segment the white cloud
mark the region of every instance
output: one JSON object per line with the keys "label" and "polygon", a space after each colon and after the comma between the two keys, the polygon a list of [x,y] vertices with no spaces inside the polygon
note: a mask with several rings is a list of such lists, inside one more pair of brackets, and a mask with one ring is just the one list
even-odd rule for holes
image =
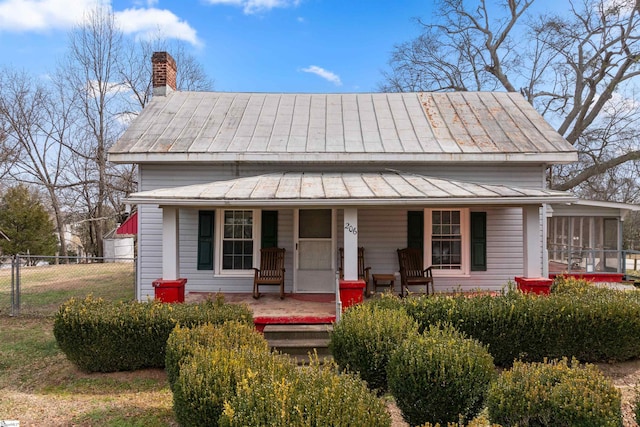
{"label": "white cloud", "polygon": [[130,34],[145,39],[153,39],[159,37],[163,38],[183,40],[194,45],[200,45],[201,43],[197,36],[196,30],[190,26],[187,22],[182,20],[170,11],[152,8],[148,9],[128,9],[114,13],[119,26],[125,34]]}
{"label": "white cloud", "polygon": [[[111,9],[111,0],[0,0],[0,31],[25,32],[34,31],[67,30],[82,22],[87,12],[100,7]],[[142,38],[154,38],[161,37],[182,40],[195,45],[201,44],[195,30],[186,21],[182,20],[171,11],[147,7],[114,12],[117,21],[124,33]],[[143,3],[149,6],[156,4],[158,0],[135,0],[139,4]]]}
{"label": "white cloud", "polygon": [[68,29],[82,20],[86,11],[101,6],[108,6],[110,2],[106,0],[5,0],[0,2],[0,30],[19,32],[32,31],[44,31],[54,29]]}
{"label": "white cloud", "polygon": [[342,84],[340,77],[336,74],[330,71],[324,69],[314,65],[302,69],[303,73],[304,72],[315,74],[324,79],[331,82],[337,86],[341,86]]}
{"label": "white cloud", "polygon": [[226,5],[242,7],[245,14],[253,14],[277,8],[297,7],[301,0],[206,0],[209,4],[216,5]]}

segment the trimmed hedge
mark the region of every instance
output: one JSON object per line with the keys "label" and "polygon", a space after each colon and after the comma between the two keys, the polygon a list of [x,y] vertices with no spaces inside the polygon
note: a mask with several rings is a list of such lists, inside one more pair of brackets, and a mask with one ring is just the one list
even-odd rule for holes
{"label": "trimmed hedge", "polygon": [[405,419],[411,425],[417,425],[427,422],[435,422],[443,424],[472,419],[481,411],[489,385],[495,376],[495,369],[492,358],[486,349],[476,340],[469,339],[449,325],[442,327],[432,326],[421,335],[416,334],[406,338],[392,354],[387,367],[389,388],[402,412]]}
{"label": "trimmed hedge", "polygon": [[271,381],[242,381],[237,388],[236,394],[225,406],[218,425],[228,427],[261,426],[279,427],[340,426],[390,427],[391,420],[384,403],[371,392],[363,381],[353,374],[338,374],[336,365],[328,362],[322,365],[313,364],[306,368],[295,370],[291,376],[280,378],[273,377]]}
{"label": "trimmed hedge", "polygon": [[232,320],[249,324],[253,324],[252,314],[248,307],[241,305],[226,304],[222,298],[197,304],[165,304],[154,301],[146,303],[136,302],[112,302],[90,297],[83,299],[71,299],[62,304],[55,316],[53,332],[58,345],[68,359],[82,370],[90,372],[109,372],[164,367],[166,343],[171,332],[177,324],[188,326],[208,323],[217,324]]}
{"label": "trimmed hedge", "polygon": [[346,426],[359,425],[390,427],[390,417],[383,402],[367,388],[365,383],[356,376],[338,373],[336,366],[328,362],[320,367],[317,360],[309,367],[300,368],[287,356],[271,353],[256,336],[240,327],[234,331],[234,324],[229,322],[218,326],[207,325],[196,327],[189,331],[185,328],[176,328],[169,339],[167,355],[172,361],[167,363],[167,368],[178,363],[177,376],[172,387],[174,399],[174,412],[179,423],[185,426],[209,426],[213,425],[236,426],[256,425],[275,426],[297,426],[323,425]]}
{"label": "trimmed hedge", "polygon": [[179,375],[179,366],[182,361],[193,354],[194,349],[199,347],[212,348],[238,349],[249,348],[264,352],[269,352],[269,346],[263,335],[256,330],[254,326],[236,321],[228,321],[221,325],[206,324],[195,327],[188,327],[176,326],[169,336],[166,349],[165,369],[170,387],[173,391],[173,386]]}
{"label": "trimmed hedge", "polygon": [[491,385],[487,397],[489,417],[491,421],[505,425],[608,427],[618,427],[622,426],[621,397],[620,391],[593,365],[581,366],[575,359],[570,362],[565,359],[548,363],[530,363],[516,362],[510,370],[502,373],[496,382]]}
{"label": "trimmed hedge", "polygon": [[329,348],[337,365],[342,369],[357,372],[367,383],[372,390],[376,390],[381,394],[387,390],[387,364],[391,354],[408,336],[417,334],[417,325],[414,320],[403,311],[384,308],[373,305],[362,304],[350,307],[343,315],[340,322],[335,325],[331,334]]}
{"label": "trimmed hedge", "polygon": [[439,322],[452,324],[455,328],[487,345],[497,365],[509,367],[515,360],[534,361],[574,357],[584,362],[599,362],[622,361],[640,356],[640,293],[598,288],[581,284],[578,288],[561,287],[547,297],[511,291],[498,296],[438,296],[409,298],[399,301],[405,311],[419,323],[421,330]]}

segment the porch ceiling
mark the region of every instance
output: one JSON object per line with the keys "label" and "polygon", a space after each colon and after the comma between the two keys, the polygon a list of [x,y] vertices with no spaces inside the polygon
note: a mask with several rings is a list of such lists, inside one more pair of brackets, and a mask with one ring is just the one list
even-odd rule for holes
{"label": "porch ceiling", "polygon": [[472,183],[391,171],[378,173],[276,173],[194,185],[159,189],[134,193],[128,197],[127,203],[138,204],[153,204],[179,206],[258,206],[262,205],[277,206],[321,205],[360,206],[411,205],[466,205],[489,204],[514,205],[573,202],[577,199],[569,193],[552,190]]}

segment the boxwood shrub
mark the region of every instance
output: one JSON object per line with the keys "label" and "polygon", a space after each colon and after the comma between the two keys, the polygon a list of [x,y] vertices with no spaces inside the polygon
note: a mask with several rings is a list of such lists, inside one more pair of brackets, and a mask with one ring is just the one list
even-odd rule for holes
{"label": "boxwood shrub", "polygon": [[178,423],[183,426],[212,426],[217,425],[225,404],[235,395],[238,384],[244,381],[255,386],[262,383],[272,384],[275,378],[282,379],[290,377],[296,369],[296,365],[286,358],[277,356],[261,349],[249,348],[242,349],[227,347],[220,347],[208,348],[201,346],[195,346],[191,354],[180,362],[179,375],[173,386],[173,408]]}
{"label": "boxwood shrub", "polygon": [[353,426],[386,427],[391,426],[391,419],[382,400],[378,399],[376,395],[368,389],[366,383],[353,374],[338,373],[337,366],[327,361],[324,365],[313,364],[308,367],[293,371],[291,376],[261,382],[243,381],[238,385],[236,394],[225,406],[219,425],[229,427],[259,426],[282,427],[331,426]]}
{"label": "boxwood shrub", "polygon": [[391,354],[407,336],[417,333],[417,323],[402,310],[382,308],[374,304],[353,306],[343,314],[341,321],[335,324],[330,339],[329,347],[335,361],[341,369],[357,372],[367,383],[372,390],[376,390],[381,394],[387,390],[387,375],[386,367]]}
{"label": "boxwood shrub", "polygon": [[486,392],[495,375],[495,369],[491,355],[477,340],[469,339],[449,325],[441,327],[433,325],[422,334],[409,335],[392,354],[387,367],[389,388],[405,418],[412,425],[419,425],[428,422],[442,423],[457,422],[461,418],[468,421],[477,415],[483,407]]}
{"label": "boxwood shrub", "polygon": [[450,323],[457,329],[487,345],[497,365],[508,367],[516,360],[540,362],[546,358],[557,359],[564,357],[574,357],[584,362],[603,362],[628,360],[640,356],[640,292],[634,291],[628,292],[582,285],[578,287],[559,289],[547,297],[513,291],[497,296],[441,296],[408,298],[401,301],[406,312],[418,321],[421,330],[438,322]]}
{"label": "boxwood shrub", "polygon": [[[169,339],[167,356],[178,362],[177,377],[172,386],[175,416],[181,426],[244,426],[248,425],[289,426],[331,425],[338,426],[364,425],[376,427],[390,426],[390,417],[383,402],[370,391],[362,380],[351,374],[339,374],[337,366],[329,362],[321,366],[315,357],[310,367],[299,367],[287,356],[271,353],[255,335],[239,325],[228,322],[223,325],[213,326],[208,325],[197,327],[189,333],[186,328],[176,328]],[[191,346],[188,351],[181,346]],[[175,362],[167,363],[167,368]]]}
{"label": "boxwood shrub", "polygon": [[232,349],[251,348],[265,352],[269,352],[269,346],[263,335],[256,330],[254,326],[236,321],[228,321],[221,325],[208,324],[191,327],[177,325],[168,337],[166,351],[165,368],[170,387],[173,391],[173,386],[179,375],[179,364],[186,358],[190,356],[197,347],[214,348],[228,348]]}
{"label": "boxwood shrub", "polygon": [[90,372],[108,372],[157,367],[164,367],[166,343],[170,333],[177,324],[188,326],[209,323],[218,324],[230,320],[253,324],[252,315],[247,306],[227,304],[221,298],[196,304],[165,304],[154,301],[145,303],[139,302],[113,302],[91,297],[83,299],[71,299],[61,305],[55,316],[53,331],[58,345],[68,359],[82,370]]}
{"label": "boxwood shrub", "polygon": [[516,362],[510,370],[504,371],[490,387],[487,397],[488,412],[491,421],[507,426],[517,425],[546,426],[617,427],[622,426],[621,401],[620,391],[593,365],[581,366],[575,358],[570,362],[565,358],[559,361],[526,363]]}

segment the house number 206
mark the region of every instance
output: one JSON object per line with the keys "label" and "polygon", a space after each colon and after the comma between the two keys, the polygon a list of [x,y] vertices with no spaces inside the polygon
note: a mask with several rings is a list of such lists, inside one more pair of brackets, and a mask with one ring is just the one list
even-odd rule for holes
{"label": "house number 206", "polygon": [[349,223],[345,223],[345,225],[344,229],[349,231],[351,233],[355,235],[357,235],[358,234],[357,227],[355,227]]}

